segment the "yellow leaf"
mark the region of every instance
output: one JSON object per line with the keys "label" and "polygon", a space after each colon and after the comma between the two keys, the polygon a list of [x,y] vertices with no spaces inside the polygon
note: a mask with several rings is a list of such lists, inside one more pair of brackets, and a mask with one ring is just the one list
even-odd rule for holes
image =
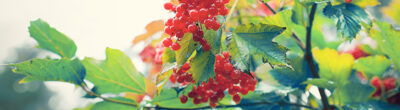
{"label": "yellow leaf", "polygon": [[379,0],[353,0],[353,3],[363,8],[366,8],[366,6],[375,6],[380,4]]}
{"label": "yellow leaf", "polygon": [[147,32],[143,34],[136,36],[132,43],[135,44],[139,42],[147,39],[153,35],[158,32],[163,31],[164,27],[164,21],[162,20],[155,20],[157,21],[153,21],[146,26],[145,28]]}
{"label": "yellow leaf", "polygon": [[323,78],[334,81],[335,82],[341,84],[345,84],[350,75],[352,68],[354,64],[354,59],[352,55],[347,53],[340,54],[335,50],[327,48],[320,50],[315,48],[311,51],[314,53],[314,57],[318,63],[320,71],[319,72],[320,77]]}

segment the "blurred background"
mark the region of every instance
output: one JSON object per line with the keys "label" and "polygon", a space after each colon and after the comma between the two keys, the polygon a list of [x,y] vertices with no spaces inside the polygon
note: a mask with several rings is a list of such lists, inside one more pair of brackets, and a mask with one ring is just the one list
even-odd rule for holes
{"label": "blurred background", "polygon": [[[134,36],[144,33],[146,24],[154,20],[168,18],[168,12],[163,9],[163,4],[167,0],[66,0],[0,0],[0,96],[0,110],[70,110],[74,108],[86,106],[87,101],[82,99],[84,92],[71,84],[56,82],[47,82],[43,83],[39,82],[20,84],[18,82],[23,76],[12,72],[10,67],[5,65],[25,61],[35,57],[45,57],[52,54],[33,48],[37,43],[30,37],[28,30],[29,22],[40,18],[45,21],[47,21],[50,25],[74,40],[78,48],[77,55],[81,60],[86,56],[101,59],[105,59],[105,48],[108,47],[127,51],[132,52],[139,52],[141,48],[131,49]],[[145,67],[139,62],[135,65],[139,69]],[[131,57],[139,59],[135,61],[140,61],[140,57]]]}

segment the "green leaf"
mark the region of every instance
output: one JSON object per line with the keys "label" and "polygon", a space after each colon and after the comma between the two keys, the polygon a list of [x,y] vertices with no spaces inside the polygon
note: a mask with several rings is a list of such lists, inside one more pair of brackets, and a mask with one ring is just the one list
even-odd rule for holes
{"label": "green leaf", "polygon": [[76,53],[77,48],[74,42],[65,35],[54,28],[50,27],[46,22],[40,19],[33,21],[31,21],[29,28],[29,32],[31,37],[35,39],[38,43],[38,47],[55,53],[61,56],[62,57],[71,58],[75,56],[75,51]]}
{"label": "green leaf", "polygon": [[63,59],[56,60],[46,59],[33,59],[29,61],[11,65],[16,69],[12,70],[16,73],[21,73],[26,75],[26,77],[19,82],[22,83],[33,81],[62,81],[74,83],[78,85],[82,83],[86,73],[85,69],[79,60],[79,59],[70,60],[70,59],[63,58]]}
{"label": "green leaf", "polygon": [[[91,110],[131,110],[138,109],[134,106],[128,105],[116,103],[114,102],[104,101],[100,101],[102,102],[99,102],[95,104],[91,107]],[[136,103],[132,100],[131,100],[124,98],[119,97],[115,98],[111,98],[114,100],[122,101],[126,102],[130,102],[130,103],[134,104]]]}
{"label": "green leaf", "polygon": [[400,108],[400,106],[398,105],[390,104],[386,102],[373,100],[373,101],[364,102],[360,103],[351,103],[344,106],[343,109],[348,110],[399,110]]}
{"label": "green leaf", "polygon": [[204,38],[206,39],[208,43],[211,47],[211,49],[210,49],[213,54],[214,54],[220,53],[221,46],[221,42],[222,30],[220,29],[216,31],[212,30],[204,30],[205,34],[204,33]]}
{"label": "green leaf", "polygon": [[369,100],[370,96],[374,91],[375,89],[371,86],[370,85],[366,85],[355,83],[349,83],[344,86],[336,88],[338,89],[334,92],[335,101],[340,103],[342,104],[362,102],[365,102]]}
{"label": "green leaf", "polygon": [[[171,88],[172,89],[164,89],[159,95],[155,96],[152,102],[161,107],[163,107],[171,109],[186,109],[202,107],[209,105],[204,103],[202,104],[195,105],[192,103],[192,99],[190,97],[189,100],[184,104],[183,105],[180,101],[179,96],[177,91]],[[191,89],[190,87],[187,88]]]}
{"label": "green leaf", "polygon": [[370,36],[374,39],[375,39],[378,45],[378,48],[386,54],[387,54],[399,71],[400,69],[400,51],[395,51],[399,49],[400,49],[400,31],[394,30],[391,26],[390,24],[377,21],[375,23],[378,29],[374,28],[370,31]]}
{"label": "green leaf", "polygon": [[130,58],[120,51],[115,49],[107,48],[106,51],[106,55],[107,57],[105,61],[98,61],[92,58],[86,58],[82,61],[87,71],[87,75],[86,78],[96,86],[98,93],[102,94],[105,93],[118,93],[129,92],[141,94],[141,93],[145,93],[145,79],[142,74],[138,72],[132,63]]}
{"label": "green leaf", "polygon": [[345,38],[355,38],[358,33],[361,29],[361,25],[366,26],[366,25],[371,26],[372,24],[371,20],[366,12],[360,7],[356,5],[345,3],[339,5],[333,6],[329,3],[328,4],[325,8],[324,7],[323,13],[334,21],[337,25],[337,29],[341,36]]}
{"label": "green leaf", "polygon": [[176,61],[175,52],[173,51],[169,48],[164,48],[164,51],[162,55],[162,63],[171,63]]}
{"label": "green leaf", "polygon": [[167,82],[169,79],[169,78],[173,73],[173,68],[175,68],[177,66],[176,63],[170,63],[166,62],[168,63],[164,63],[162,69],[161,74],[159,74],[158,73],[156,82],[157,86],[156,84],[157,88],[157,93],[159,94],[162,90],[164,86]]}
{"label": "green leaf", "polygon": [[293,68],[283,67],[282,68],[278,67],[270,71],[270,73],[274,78],[276,80],[281,84],[287,86],[295,87],[299,87],[300,86],[302,82],[306,81],[310,76],[311,78],[311,74],[308,74],[310,73],[302,70],[304,70],[303,68],[304,62],[303,58],[297,57],[299,58],[296,58],[290,59]]}
{"label": "green leaf", "polygon": [[213,54],[209,51],[206,52],[202,50],[198,50],[200,51],[197,51],[196,55],[192,60],[190,63],[190,66],[193,67],[189,69],[189,73],[192,73],[193,75],[193,80],[197,81],[196,82],[196,83],[200,83],[204,81],[208,80],[209,77],[214,77],[214,66],[215,58],[214,54]]}
{"label": "green leaf", "polygon": [[368,79],[373,76],[381,76],[391,64],[391,61],[389,60],[384,56],[376,55],[378,56],[370,56],[361,58],[355,63],[354,68],[357,70],[362,72],[366,74]]}
{"label": "green leaf", "polygon": [[305,84],[309,84],[314,85],[318,87],[325,88],[332,91],[334,90],[336,86],[333,82],[326,79],[310,79],[312,80],[308,80],[302,83]]}
{"label": "green leaf", "polygon": [[[287,49],[284,47],[272,41],[272,39],[282,33],[286,29],[283,27],[279,27],[274,25],[260,24],[249,24],[247,25],[242,25],[236,28],[234,32],[233,38],[229,44],[229,50],[233,64],[235,67],[243,71],[255,71],[253,70],[249,70],[251,64],[258,64],[256,63],[251,63],[254,61],[265,61],[260,58],[265,58],[270,64],[277,65],[286,65],[286,53]],[[258,67],[258,65],[254,65],[252,66]],[[263,57],[254,56],[259,55]]]}
{"label": "green leaf", "polygon": [[198,44],[193,41],[192,38],[192,34],[190,33],[186,34],[185,34],[181,41],[178,41],[179,45],[180,43],[181,48],[179,50],[175,51],[176,57],[176,61],[178,66],[180,66],[184,64],[187,60],[193,53],[197,47]]}

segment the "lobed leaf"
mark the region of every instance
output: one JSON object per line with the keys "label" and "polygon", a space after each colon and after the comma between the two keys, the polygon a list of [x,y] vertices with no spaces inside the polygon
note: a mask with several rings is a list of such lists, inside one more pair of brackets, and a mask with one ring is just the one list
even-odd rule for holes
{"label": "lobed leaf", "polygon": [[[264,58],[270,63],[274,65],[286,65],[286,53],[287,49],[284,47],[272,41],[272,39],[282,33],[286,28],[273,25],[261,24],[249,24],[247,25],[242,25],[236,28],[233,35],[228,49],[230,53],[231,57],[232,64],[238,69],[245,71],[255,71],[250,69],[251,64],[260,64],[258,63],[254,63],[254,61],[264,61]],[[259,65],[254,65],[252,66],[256,67]],[[263,57],[257,57],[257,55],[261,56]]]}
{"label": "lobed leaf", "polygon": [[41,48],[50,51],[59,55],[62,57],[71,58],[75,56],[75,51],[76,53],[77,48],[74,42],[65,35],[54,28],[50,27],[46,22],[40,19],[33,21],[30,22],[29,31],[31,37],[35,39],[38,43],[38,48]]}
{"label": "lobed leaf", "polygon": [[70,60],[70,59],[63,58],[63,59],[56,60],[46,59],[32,59],[32,60],[16,64],[12,64],[12,66],[16,69],[12,70],[16,73],[26,74],[26,77],[20,81],[20,83],[24,83],[34,81],[62,81],[69,82],[80,85],[83,81],[84,78],[86,74],[86,70],[85,69],[79,60],[79,59]]}
{"label": "lobed leaf", "polygon": [[97,87],[97,92],[101,94],[106,93],[120,93],[129,92],[142,94],[140,93],[146,93],[145,83],[145,79],[142,74],[137,71],[129,57],[124,54],[124,53],[120,51],[115,49],[107,48],[106,51],[106,55],[107,57],[105,61],[98,61],[92,58],[86,58],[82,61],[87,71],[87,76],[85,77]]}

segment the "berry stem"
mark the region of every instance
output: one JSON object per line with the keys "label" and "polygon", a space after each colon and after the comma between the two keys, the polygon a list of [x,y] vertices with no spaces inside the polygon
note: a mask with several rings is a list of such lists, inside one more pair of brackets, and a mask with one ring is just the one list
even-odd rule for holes
{"label": "berry stem", "polygon": [[[317,5],[318,4],[314,3],[311,8],[311,11],[309,17],[309,21],[306,30],[307,28],[306,37],[306,45],[304,57],[307,62],[310,69],[311,73],[314,78],[319,78],[318,72],[316,68],[317,68],[315,63],[314,65],[313,54],[312,56],[311,45],[311,35],[313,22],[317,6]],[[330,108],[328,100],[324,89],[322,88],[318,88],[318,90],[320,94],[323,105],[323,110],[330,110]]]}

